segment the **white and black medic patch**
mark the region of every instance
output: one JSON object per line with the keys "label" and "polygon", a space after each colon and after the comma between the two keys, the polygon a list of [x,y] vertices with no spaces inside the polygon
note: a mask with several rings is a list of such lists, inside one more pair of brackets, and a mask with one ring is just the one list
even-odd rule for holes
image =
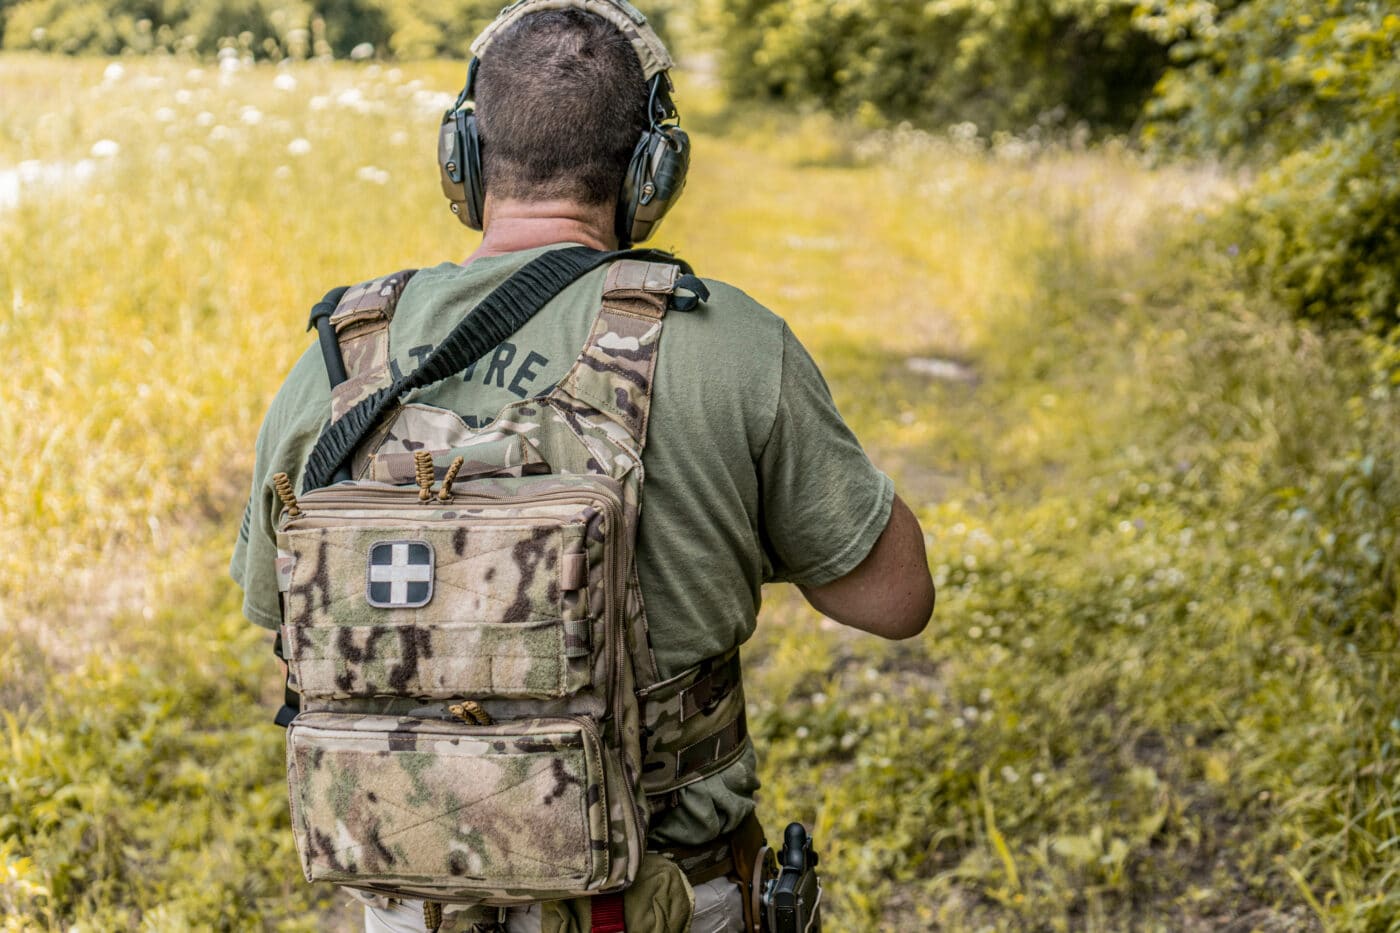
{"label": "white and black medic patch", "polygon": [[393,609],[422,607],[432,599],[435,561],[432,546],[426,542],[402,540],[375,542],[370,549],[367,576],[367,597],[369,604],[375,607]]}

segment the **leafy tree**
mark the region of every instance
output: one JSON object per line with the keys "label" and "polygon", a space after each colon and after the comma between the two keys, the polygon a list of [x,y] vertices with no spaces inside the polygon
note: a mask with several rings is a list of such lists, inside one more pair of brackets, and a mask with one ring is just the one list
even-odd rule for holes
{"label": "leafy tree", "polygon": [[716,0],[710,19],[721,38],[723,75],[735,96],[763,96],[812,103],[834,110],[933,125],[971,119],[986,127],[1019,129],[1039,120],[1086,120],[1106,128],[1130,125],[1168,62],[1164,43],[1134,26],[1135,0],[939,0],[925,4],[893,0]]}
{"label": "leafy tree", "polygon": [[1139,19],[1145,29],[1178,32],[1188,14],[1190,39],[1174,49],[1180,64],[1166,75],[1148,109],[1147,139],[1162,149],[1199,154],[1220,153],[1264,166],[1240,204],[1245,259],[1259,277],[1302,313],[1322,319],[1358,321],[1378,331],[1400,330],[1400,233],[1394,221],[1400,214],[1400,19],[1391,3],[1374,0],[1253,0],[1223,12],[1198,2],[1158,4]]}

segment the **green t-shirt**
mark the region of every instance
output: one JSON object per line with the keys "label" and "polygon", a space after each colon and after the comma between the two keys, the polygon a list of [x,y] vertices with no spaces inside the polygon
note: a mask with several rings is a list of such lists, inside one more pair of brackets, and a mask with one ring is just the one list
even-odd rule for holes
{"label": "green t-shirt", "polygon": [[[664,679],[746,641],[755,629],[762,583],[776,580],[817,586],[844,576],[862,561],[888,522],[893,483],[874,467],[837,411],[817,366],[781,319],[732,286],[706,279],[711,298],[692,313],[670,312],[664,321],[646,449],[637,559],[639,580],[659,672]],[[329,385],[319,349],[313,345],[300,359],[273,401],[258,437],[251,497],[233,556],[230,573],[245,591],[244,614],[256,624],[275,629],[280,623],[274,564],[276,523],[281,510],[270,477],[285,470],[299,490],[304,463],[329,416]],[[483,426],[507,403],[545,393],[567,373],[586,340],[601,302],[605,270],[599,269],[578,281],[475,366],[412,397],[456,412],[472,427]],[[490,290],[543,249],[420,270],[405,288],[389,330],[394,374],[410,372]],[[656,842],[695,845],[734,828],[749,812],[758,785],[752,753],[724,771],[684,789],[679,805],[652,830]]]}

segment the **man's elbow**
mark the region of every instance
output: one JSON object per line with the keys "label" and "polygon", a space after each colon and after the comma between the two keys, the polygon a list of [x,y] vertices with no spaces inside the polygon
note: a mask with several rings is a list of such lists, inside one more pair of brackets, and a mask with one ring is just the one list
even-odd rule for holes
{"label": "man's elbow", "polygon": [[910,594],[900,612],[891,614],[881,634],[889,640],[905,640],[918,636],[924,632],[934,612],[936,601],[936,592],[931,578],[927,578],[922,586],[915,592]]}

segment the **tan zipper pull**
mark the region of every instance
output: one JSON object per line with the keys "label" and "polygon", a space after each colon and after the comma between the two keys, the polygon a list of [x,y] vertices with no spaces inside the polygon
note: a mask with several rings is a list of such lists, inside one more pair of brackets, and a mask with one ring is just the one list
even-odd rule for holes
{"label": "tan zipper pull", "polygon": [[469,699],[448,707],[448,712],[470,725],[483,726],[489,726],[494,724],[494,720],[478,702]]}
{"label": "tan zipper pull", "polygon": [[452,495],[452,486],[460,470],[464,463],[464,458],[458,455],[451,463],[442,484],[437,497],[442,502],[448,502]]}
{"label": "tan zipper pull", "polygon": [[432,454],[425,450],[417,450],[414,455],[416,478],[420,490],[419,495],[420,502],[425,503],[429,502],[431,497],[431,487],[435,477],[435,473]]}
{"label": "tan zipper pull", "polygon": [[279,472],[273,476],[273,488],[287,510],[289,517],[296,518],[303,514],[296,499],[291,482],[286,472]]}

